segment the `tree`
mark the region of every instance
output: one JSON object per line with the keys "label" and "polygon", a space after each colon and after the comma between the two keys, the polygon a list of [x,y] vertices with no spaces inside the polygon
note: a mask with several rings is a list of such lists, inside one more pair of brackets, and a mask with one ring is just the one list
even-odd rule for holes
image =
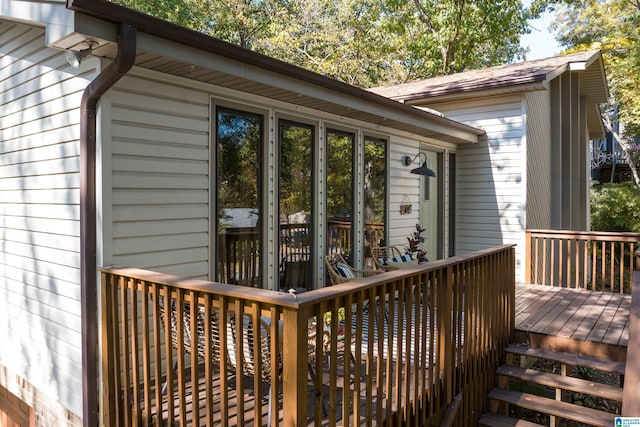
{"label": "tree", "polygon": [[398,83],[417,78],[423,78],[500,64],[524,57],[524,51],[519,44],[520,35],[528,32],[526,21],[531,15],[519,0],[410,0],[310,0],[302,1],[280,0],[112,0],[119,3],[190,28],[360,87]]}
{"label": "tree", "polygon": [[607,77],[614,103],[618,106],[619,121],[624,124],[627,135],[640,135],[640,0],[585,0],[541,1],[535,2],[534,7],[538,9],[548,8],[553,10],[557,9],[557,17],[553,24],[559,43],[570,52],[592,49],[601,49],[606,65]]}
{"label": "tree", "polygon": [[599,231],[640,232],[640,190],[632,184],[628,183],[610,184],[605,184],[592,187],[590,200],[591,208],[591,218],[592,230]]}
{"label": "tree", "polygon": [[533,17],[529,10],[525,9],[519,0],[453,0],[445,1],[423,0],[387,0],[394,13],[390,16],[395,31],[402,36],[399,41],[406,46],[404,50],[407,75],[411,78],[418,77],[422,78],[455,73],[468,69],[478,69],[501,64],[524,58],[525,51],[520,45],[520,36],[530,31],[527,26],[527,19]]}

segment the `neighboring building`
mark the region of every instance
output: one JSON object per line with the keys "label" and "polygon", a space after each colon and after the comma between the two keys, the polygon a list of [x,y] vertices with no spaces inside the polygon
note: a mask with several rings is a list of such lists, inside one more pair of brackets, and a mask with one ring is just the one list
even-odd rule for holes
{"label": "neighboring building", "polygon": [[[444,116],[485,130],[487,134],[479,144],[463,146],[457,153],[455,244],[456,254],[505,243],[517,243],[517,260],[519,267],[524,259],[524,233],[526,229],[552,229],[589,230],[589,196],[590,174],[589,141],[605,137],[598,105],[608,101],[608,90],[602,57],[599,51],[590,51],[549,58],[529,61],[412,82],[395,86],[376,88],[371,91],[409,105],[433,109],[442,112]],[[518,279],[523,280],[523,270],[519,268]]]}
{"label": "neighboring building", "polygon": [[[454,159],[485,134],[482,130],[356,88],[101,0],[3,0],[0,4],[0,341],[0,415],[36,419],[37,426],[96,425],[100,386],[98,324],[100,310],[96,267],[115,264],[149,269],[192,278],[203,278],[277,289],[298,277],[303,288],[324,286],[323,254],[337,249],[348,251],[353,263],[364,264],[368,246],[379,240],[403,245],[427,211],[432,257],[453,253],[451,193],[456,177]],[[404,156],[414,156],[424,150],[437,178],[423,178],[410,174]],[[464,183],[468,176],[466,153],[458,173]],[[419,194],[420,182],[428,183],[423,196]],[[460,195],[458,210],[469,207]],[[237,223],[242,212],[253,215]],[[291,276],[291,265],[299,275]]]}

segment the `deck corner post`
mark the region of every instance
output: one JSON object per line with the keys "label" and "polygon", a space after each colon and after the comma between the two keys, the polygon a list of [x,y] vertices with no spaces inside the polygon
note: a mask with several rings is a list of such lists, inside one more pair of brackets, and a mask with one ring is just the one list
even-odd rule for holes
{"label": "deck corner post", "polygon": [[307,397],[308,353],[308,316],[304,316],[307,311],[288,307],[283,309],[283,372],[282,376],[283,386],[283,426],[288,427],[293,427],[305,424],[307,419]]}
{"label": "deck corner post", "polygon": [[532,258],[531,260],[532,252],[532,244],[531,240],[532,238],[532,234],[530,230],[526,230],[525,233],[525,274],[524,278],[526,284],[533,284],[531,274],[532,274],[531,270]]}
{"label": "deck corner post", "polygon": [[116,420],[114,410],[112,403],[115,399],[115,386],[114,373],[111,364],[111,357],[113,350],[111,346],[112,338],[110,315],[113,302],[111,296],[111,287],[112,275],[104,271],[101,272],[101,330],[102,338],[101,342],[102,362],[102,400],[103,408],[102,413],[103,418],[101,421],[102,425],[115,425]]}
{"label": "deck corner post", "polygon": [[640,400],[638,396],[640,392],[640,271],[634,271],[633,276],[632,298],[629,316],[629,334],[627,351],[621,415],[634,417],[640,415]]}
{"label": "deck corner post", "polygon": [[439,347],[439,373],[444,389],[443,397],[445,402],[450,402],[453,398],[453,377],[452,379],[454,354],[452,335],[452,317],[450,314],[453,306],[454,288],[454,270],[452,266],[448,266],[444,277],[444,281],[437,294],[441,297],[437,298],[438,310],[438,322],[439,328],[437,349]]}

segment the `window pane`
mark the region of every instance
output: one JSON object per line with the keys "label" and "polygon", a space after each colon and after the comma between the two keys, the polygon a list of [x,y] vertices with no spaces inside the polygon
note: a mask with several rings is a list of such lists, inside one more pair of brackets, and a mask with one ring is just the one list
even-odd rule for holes
{"label": "window pane", "polygon": [[311,227],[313,192],[313,128],[305,125],[282,121],[279,126],[280,166],[279,187],[280,239],[279,262],[280,287],[285,289],[294,288],[302,288],[311,289],[311,258],[312,250]]}
{"label": "window pane", "polygon": [[259,279],[260,261],[260,188],[260,147],[262,139],[262,117],[248,113],[219,109],[216,116],[217,136],[217,222],[216,226],[218,246],[217,267],[218,280],[222,282],[256,287],[260,285]]}
{"label": "window pane", "polygon": [[[364,211],[365,233],[365,247],[384,246],[386,245],[385,225],[386,205],[386,159],[387,145],[385,140],[366,137],[364,143]],[[365,248],[365,253],[368,257],[369,251]]]}
{"label": "window pane", "polygon": [[332,131],[327,131],[327,208],[328,252],[333,253],[337,252],[342,253],[347,259],[351,254],[353,240],[352,229],[353,207],[353,167],[354,135]]}

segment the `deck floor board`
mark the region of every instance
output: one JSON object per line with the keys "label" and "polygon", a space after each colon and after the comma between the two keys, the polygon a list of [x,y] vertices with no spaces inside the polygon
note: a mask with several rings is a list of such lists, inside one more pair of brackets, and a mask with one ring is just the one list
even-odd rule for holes
{"label": "deck floor board", "polygon": [[[614,294],[605,292],[543,286],[539,285],[518,285],[516,291],[516,331],[586,343],[593,345],[604,345],[626,347],[629,333],[628,328],[629,309],[631,301],[631,295]],[[544,297],[545,293],[553,298]]]}

